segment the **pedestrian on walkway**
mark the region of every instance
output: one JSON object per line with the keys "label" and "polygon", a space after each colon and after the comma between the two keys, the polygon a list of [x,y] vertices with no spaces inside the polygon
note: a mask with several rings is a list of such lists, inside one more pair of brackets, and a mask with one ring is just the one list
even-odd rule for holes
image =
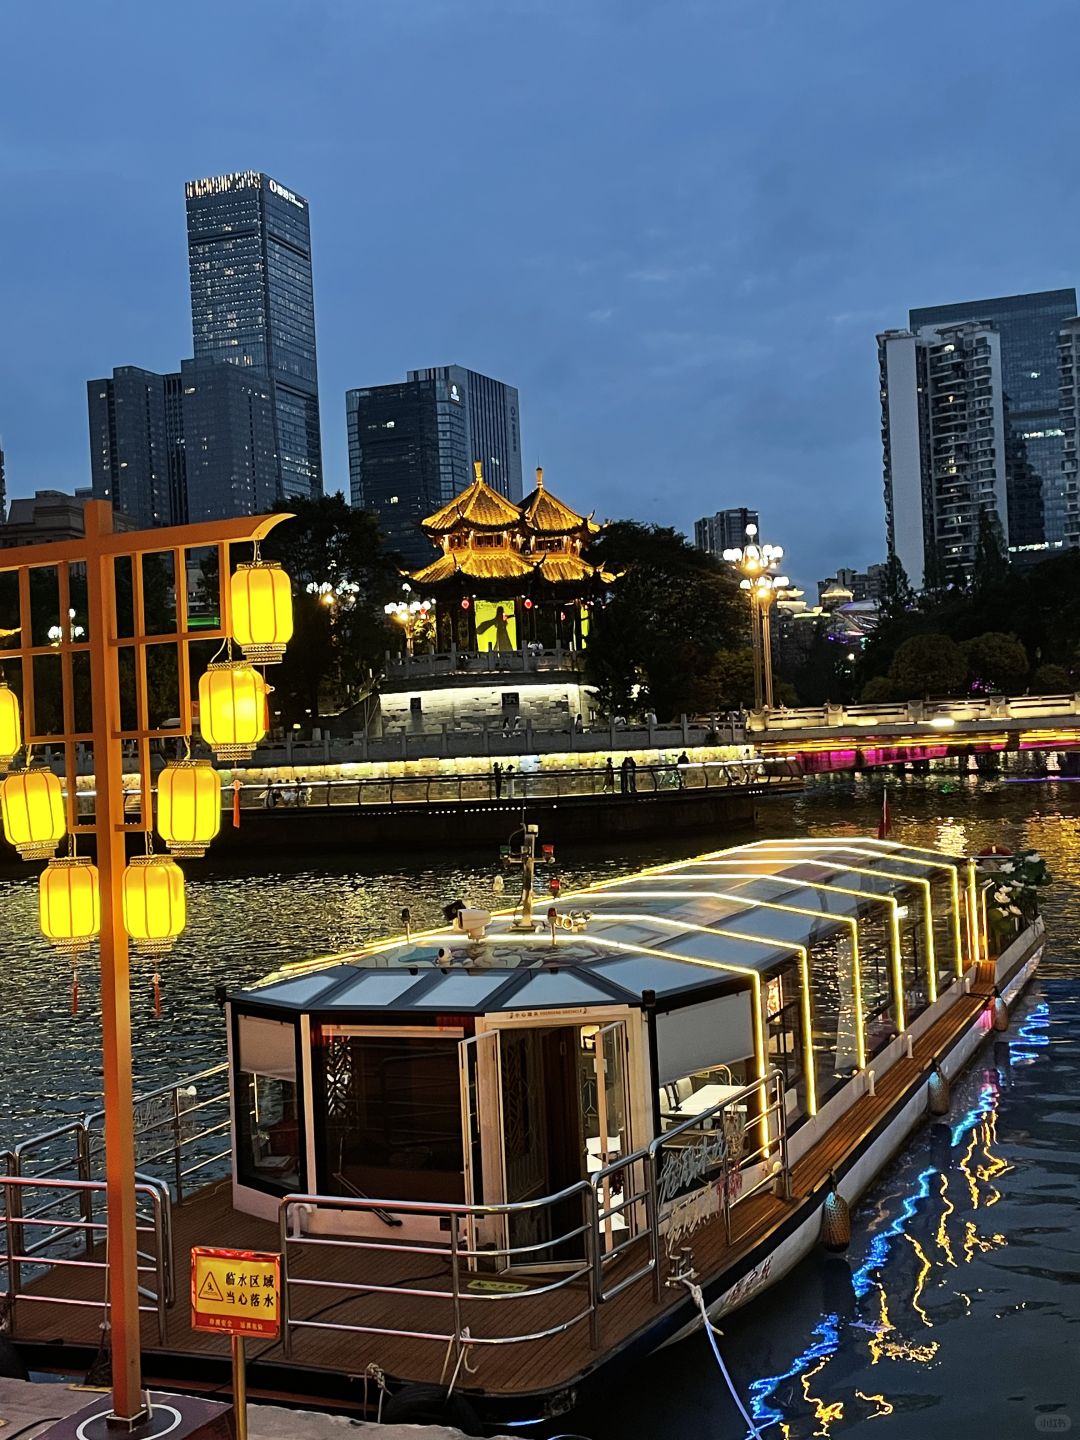
{"label": "pedestrian on walkway", "polygon": [[500,799],[502,794],[503,776],[503,768],[499,762],[495,762],[492,768],[492,772],[494,783],[494,793],[496,799]]}
{"label": "pedestrian on walkway", "polygon": [[615,778],[613,761],[610,755],[606,760],[603,773],[603,792],[613,794],[615,789]]}

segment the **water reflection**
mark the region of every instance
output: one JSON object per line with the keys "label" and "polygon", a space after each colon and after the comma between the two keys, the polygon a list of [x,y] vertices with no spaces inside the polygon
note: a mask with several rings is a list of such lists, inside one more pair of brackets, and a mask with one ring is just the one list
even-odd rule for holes
{"label": "water reflection", "polygon": [[[961,1429],[1006,1439],[1038,1435],[1035,1421],[1067,1416],[1080,1429],[1077,1280],[1080,1275],[1080,941],[1080,787],[932,777],[894,786],[890,798],[897,839],[963,853],[997,844],[1040,849],[1056,877],[1046,904],[1050,939],[1043,967],[1007,1037],[995,1036],[954,1090],[949,1119],[921,1129],[857,1211],[849,1261],[809,1259],[773,1291],[724,1322],[724,1358],[762,1433],[797,1439],[867,1433],[891,1440],[956,1440]],[[162,1018],[153,1020],[150,965],[137,967],[134,992],[137,1081],[144,1086],[220,1059],[225,1044],[213,986],[249,982],[285,962],[351,946],[396,928],[396,916],[408,904],[418,925],[433,922],[450,897],[492,902],[490,860],[398,855],[333,865],[281,867],[272,875],[190,866],[190,930],[161,968],[165,988]],[[0,1037],[0,1146],[97,1104],[100,1069],[96,977],[84,963],[80,1014],[70,1016],[70,968],[37,936],[36,883],[20,873],[0,880],[0,965],[6,1014]],[[737,1440],[745,1433],[702,1336],[635,1364],[633,1376],[560,1428],[599,1440]],[[821,781],[795,802],[770,803],[761,834],[860,835],[874,832],[881,809],[880,777],[850,782]],[[563,888],[748,837],[743,833],[648,848],[559,855]]]}

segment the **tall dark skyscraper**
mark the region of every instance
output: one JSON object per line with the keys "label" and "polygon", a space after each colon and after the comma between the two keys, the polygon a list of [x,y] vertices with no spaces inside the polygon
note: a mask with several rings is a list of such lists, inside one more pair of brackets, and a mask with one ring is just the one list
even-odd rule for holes
{"label": "tall dark skyscraper", "polygon": [[317,498],[323,489],[309,213],[307,200],[263,173],[249,171],[188,182],[186,196],[194,354],[196,362],[225,363],[271,383],[280,495]]}
{"label": "tall dark skyscraper", "polygon": [[0,524],[4,524],[6,517],[6,487],[4,457],[4,453],[2,447],[0,447]]}
{"label": "tall dark skyscraper", "polygon": [[179,379],[131,366],[115,368],[111,377],[87,381],[93,498],[108,501],[142,528],[169,524],[183,519],[183,510],[172,469],[176,463],[175,448],[182,445],[182,428],[171,431],[166,411],[166,382]]}
{"label": "tall dark skyscraper", "polygon": [[457,365],[409,371],[407,381],[346,392],[351,501],[354,506],[375,511],[390,546],[416,567],[430,560],[431,547],[419,528],[419,521],[464,490],[473,479],[472,464],[481,462],[485,479],[499,492],[517,503],[522,497],[519,396],[515,388]]}
{"label": "tall dark skyscraper", "polygon": [[741,548],[746,540],[747,525],[759,526],[759,516],[757,511],[741,507],[719,511],[712,515],[703,517],[695,522],[695,548],[721,557],[726,549]]}
{"label": "tall dark skyscraper", "polygon": [[1058,362],[1059,334],[1066,321],[1077,315],[1076,290],[1065,289],[913,309],[908,313],[911,332],[957,326],[966,322],[983,322],[1000,335],[1000,360],[1005,422],[1004,457],[1008,515],[1007,531],[1010,554],[1015,558],[1038,558],[1061,547],[1065,538],[1066,502],[1062,468],[1064,431],[1061,423]]}

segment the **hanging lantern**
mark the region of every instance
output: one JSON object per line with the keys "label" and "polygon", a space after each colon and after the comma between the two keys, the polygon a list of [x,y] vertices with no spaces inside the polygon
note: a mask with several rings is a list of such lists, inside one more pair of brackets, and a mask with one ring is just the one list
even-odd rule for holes
{"label": "hanging lantern", "polygon": [[21,714],[17,697],[6,683],[0,682],[0,767],[6,768],[21,748],[22,739]]}
{"label": "hanging lantern", "polygon": [[276,562],[264,562],[257,555],[253,563],[240,565],[231,577],[230,586],[233,636],[242,648],[246,658],[253,664],[279,663],[284,655],[287,643],[293,633],[293,618],[291,584],[289,577]]}
{"label": "hanging lantern", "polygon": [[74,956],[88,949],[100,930],[100,904],[98,870],[87,858],[72,856],[51,859],[39,879],[39,915],[42,932],[64,953]]}
{"label": "hanging lantern", "polygon": [[162,954],[171,949],[177,936],[183,932],[186,922],[185,890],[183,873],[170,857],[152,854],[133,858],[124,871],[122,888],[125,929],[139,951],[148,954]]}
{"label": "hanging lantern", "polygon": [[266,733],[268,688],[262,676],[249,663],[230,660],[209,665],[199,682],[200,728],[202,736],[219,759],[230,761],[249,758]]}
{"label": "hanging lantern", "polygon": [[188,759],[167,764],[157,783],[157,830],[172,854],[179,857],[201,857],[219,832],[221,820],[221,784],[219,775],[208,762]]}
{"label": "hanging lantern", "polygon": [[6,837],[24,860],[47,859],[53,855],[66,830],[63,795],[59,779],[48,769],[36,766],[7,775],[0,785],[0,812]]}

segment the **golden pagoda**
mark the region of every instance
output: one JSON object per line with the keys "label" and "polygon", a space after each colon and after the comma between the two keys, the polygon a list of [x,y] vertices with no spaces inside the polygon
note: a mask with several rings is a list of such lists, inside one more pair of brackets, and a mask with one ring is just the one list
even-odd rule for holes
{"label": "golden pagoda", "polygon": [[584,646],[590,609],[616,577],[585,560],[582,551],[601,528],[591,517],[576,512],[545,488],[542,468],[537,468],[535,489],[517,506],[484,481],[481,462],[474,462],[475,478],[466,490],[421,522],[421,528],[441,553],[428,565],[407,575],[414,588],[431,594],[436,602],[438,649],[449,648],[451,641],[462,649],[511,650],[526,644]]}

